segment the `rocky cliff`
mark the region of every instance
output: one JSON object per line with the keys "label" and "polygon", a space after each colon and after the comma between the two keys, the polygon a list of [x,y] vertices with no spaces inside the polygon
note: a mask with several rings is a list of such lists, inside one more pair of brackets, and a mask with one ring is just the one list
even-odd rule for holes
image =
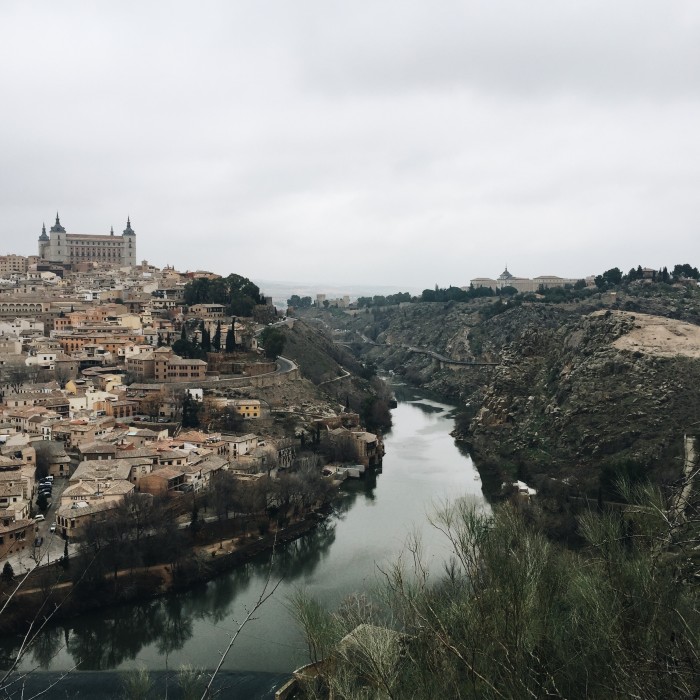
{"label": "rocky cliff", "polygon": [[[482,299],[467,303],[430,304],[420,303],[359,314],[353,318],[339,312],[326,313],[327,322],[342,332],[343,340],[384,369],[454,399],[465,412],[456,436],[469,444],[478,463],[495,466],[503,475],[517,475],[538,485],[553,480],[589,495],[608,495],[617,476],[672,481],[679,474],[683,434],[700,428],[700,328],[697,323],[700,294],[695,288],[682,287],[669,293],[665,285],[663,295],[642,289],[599,296],[582,303],[562,304],[532,303]],[[458,365],[442,362],[419,349],[428,349],[456,361],[497,364]]]}

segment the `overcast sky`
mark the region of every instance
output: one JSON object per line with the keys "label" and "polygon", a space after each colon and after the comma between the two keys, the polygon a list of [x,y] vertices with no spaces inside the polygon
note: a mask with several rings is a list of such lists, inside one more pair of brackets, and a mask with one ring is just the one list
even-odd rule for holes
{"label": "overcast sky", "polygon": [[264,279],[425,287],[466,284],[474,276],[497,276],[506,264],[515,275],[585,276],[612,267],[700,264],[700,4],[697,0],[469,1],[289,0],[126,2],[34,2],[3,0],[0,6],[0,252],[34,253],[43,220],[51,225],[57,209],[69,233],[108,233],[111,224],[120,233],[129,214],[136,233],[139,258],[184,269],[206,269]]}

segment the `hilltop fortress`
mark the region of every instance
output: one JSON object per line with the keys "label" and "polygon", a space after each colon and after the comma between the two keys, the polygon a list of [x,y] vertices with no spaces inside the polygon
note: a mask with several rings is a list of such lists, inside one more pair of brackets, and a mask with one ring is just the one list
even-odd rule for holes
{"label": "hilltop fortress", "polygon": [[582,280],[588,284],[588,280],[581,278],[563,278],[552,275],[547,275],[539,276],[533,279],[516,277],[510,273],[506,267],[504,271],[497,279],[485,278],[476,278],[471,280],[471,284],[474,288],[483,287],[491,288],[494,292],[507,287],[514,287],[519,293],[528,292],[536,292],[542,287],[547,288],[564,287],[568,285],[574,285]]}
{"label": "hilltop fortress", "polygon": [[38,255],[44,260],[57,263],[74,265],[84,262],[97,262],[106,263],[119,267],[132,267],[136,265],[136,247],[135,234],[128,217],[126,227],[121,235],[115,235],[112,227],[110,235],[89,235],[70,233],[61,225],[58,212],[55,223],[47,234],[45,225],[42,226],[42,231],[38,241]]}

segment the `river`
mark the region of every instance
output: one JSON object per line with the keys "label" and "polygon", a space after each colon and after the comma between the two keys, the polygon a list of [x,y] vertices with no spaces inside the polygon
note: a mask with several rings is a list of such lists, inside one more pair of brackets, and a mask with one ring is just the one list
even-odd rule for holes
{"label": "river", "polygon": [[[431,568],[438,572],[449,553],[444,537],[428,524],[428,516],[441,501],[467,494],[483,503],[481,483],[469,457],[457,447],[449,432],[453,429],[452,406],[420,396],[403,387],[397,387],[398,407],[392,411],[393,427],[385,436],[386,453],[382,471],[346,485],[336,511],[316,531],[278,550],[272,564],[272,580],[282,579],[276,593],[244,628],[223,665],[228,671],[258,674],[285,674],[307,662],[304,640],[289,611],[288,599],[299,587],[329,606],[336,606],[346,595],[371,589],[378,582],[379,568],[396,560],[411,533],[420,533]],[[270,556],[265,556],[195,589],[153,601],[104,610],[48,628],[35,648],[24,659],[23,668],[59,671],[77,667],[83,671],[104,671],[144,667],[153,671],[177,668],[184,664],[204,668],[214,668],[231,635],[259,596],[270,568]]]}

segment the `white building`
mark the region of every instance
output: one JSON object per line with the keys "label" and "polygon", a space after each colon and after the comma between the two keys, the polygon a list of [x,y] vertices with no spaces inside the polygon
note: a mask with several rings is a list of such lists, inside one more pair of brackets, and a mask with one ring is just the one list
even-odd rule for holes
{"label": "white building", "polygon": [[534,278],[524,278],[516,277],[510,273],[507,268],[504,271],[497,279],[487,278],[476,278],[471,280],[471,284],[474,288],[483,287],[491,288],[494,292],[507,287],[514,287],[519,293],[528,292],[536,292],[541,288],[547,288],[564,287],[568,285],[573,286],[580,280],[575,278],[563,278],[552,275],[545,275]]}

